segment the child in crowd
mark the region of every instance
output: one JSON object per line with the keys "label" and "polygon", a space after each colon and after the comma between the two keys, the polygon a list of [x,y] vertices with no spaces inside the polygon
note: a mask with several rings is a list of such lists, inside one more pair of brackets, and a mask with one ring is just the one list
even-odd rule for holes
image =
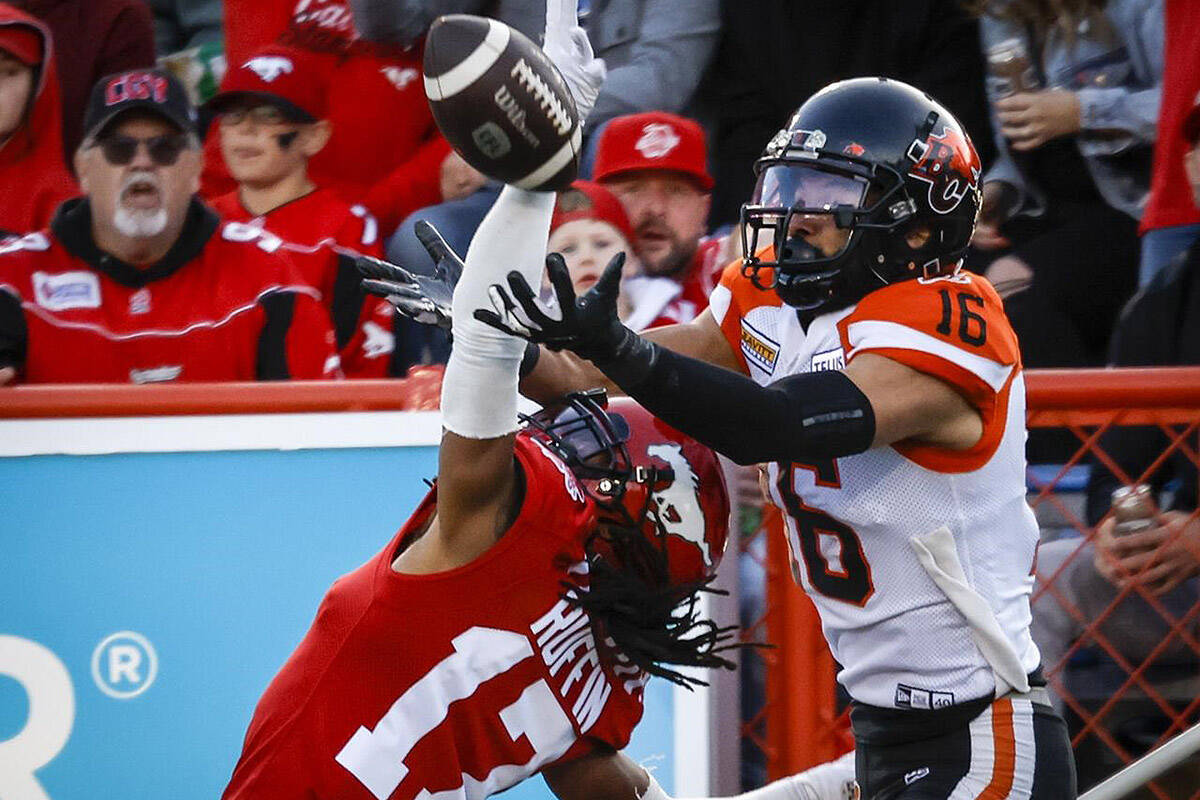
{"label": "child in crowd", "polygon": [[364,296],[352,258],[355,252],[378,257],[382,254],[376,220],[361,206],[347,203],[331,190],[319,187],[309,178],[308,163],[328,142],[333,128],[325,117],[327,88],[321,70],[312,67],[310,54],[277,45],[263,50],[227,73],[219,93],[203,107],[208,117],[216,120],[222,157],[239,188],[211,202],[225,220],[244,223],[255,231],[265,229],[281,239],[278,246],[288,250],[310,284],[320,290],[333,320],[344,371],[348,377],[386,377],[394,347],[391,308],[384,302]]}
{"label": "child in crowd", "polygon": [[618,315],[625,324],[636,330],[676,323],[676,319],[663,317],[661,313],[682,290],[680,284],[667,278],[645,276],[632,246],[635,236],[622,205],[612,193],[599,184],[580,180],[559,195],[551,226],[547,252],[557,252],[563,256],[577,294],[582,294],[596,282],[611,259],[619,252],[626,252],[626,257],[618,303]]}
{"label": "child in crowd", "polygon": [[60,91],[49,30],[40,22],[7,4],[0,3],[0,234],[20,234],[46,227],[58,204],[79,192],[63,160]]}

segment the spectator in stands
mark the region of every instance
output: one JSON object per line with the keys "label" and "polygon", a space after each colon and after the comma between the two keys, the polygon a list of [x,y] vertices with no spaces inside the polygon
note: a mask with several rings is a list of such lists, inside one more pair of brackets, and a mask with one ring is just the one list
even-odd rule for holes
{"label": "spectator in stands", "polygon": [[[330,94],[328,116],[335,130],[328,145],[311,161],[310,174],[317,184],[335,190],[346,202],[364,204],[379,222],[382,231],[391,231],[411,212],[428,205],[465,196],[481,185],[484,179],[456,156],[437,132],[423,91],[420,50],[367,41],[357,36],[346,0],[225,0],[229,63],[232,69],[244,64],[255,50],[277,42],[315,53],[330,85],[339,88]],[[205,177],[205,196],[221,195],[233,188],[213,144],[207,154],[209,161]]]}
{"label": "spectator in stands", "polygon": [[326,76],[310,52],[275,45],[264,49],[227,73],[219,93],[202,108],[206,119],[214,117],[222,155],[230,173],[238,183],[237,189],[214,199],[212,205],[223,219],[244,224],[280,237],[308,284],[319,290],[333,321],[343,368],[348,377],[386,377],[394,348],[391,306],[377,298],[365,298],[353,260],[355,252],[380,258],[382,253],[377,222],[364,207],[347,203],[330,189],[318,187],[309,176],[309,162],[327,145],[333,129],[328,117]]}
{"label": "spectator in stands", "polygon": [[704,131],[696,122],[661,111],[619,117],[604,128],[597,149],[594,180],[609,189],[621,201],[636,235],[634,246],[645,275],[669,278],[680,286],[680,293],[660,315],[676,322],[689,322],[704,309],[724,265],[718,258],[722,248],[719,239],[705,237],[705,227],[710,207],[713,181],[707,170],[707,151]]}
{"label": "spectator in stands", "polygon": [[85,196],[63,204],[47,231],[29,234],[0,249],[0,382],[137,382],[276,379],[333,377],[339,372],[332,329],[317,292],[303,284],[288,256],[274,251],[274,242],[245,226],[220,226],[217,217],[195,198],[202,162],[195,112],[182,85],[166,72],[146,69],[104,77],[92,91],[86,116],[86,137],[75,158]]}
{"label": "spectator in stands", "polygon": [[58,63],[63,109],[62,115],[64,158],[70,164],[83,138],[83,118],[90,90],[102,76],[133,69],[154,67],[155,61],[154,34],[150,10],[143,0],[11,0],[13,4],[45,22],[63,56]]}
{"label": "spectator in stands", "polygon": [[[616,116],[659,110],[680,112],[689,104],[715,49],[720,31],[719,0],[691,0],[683,7],[675,0],[610,0],[606,2],[580,2],[579,21],[587,33],[596,57],[606,61],[607,79],[585,124],[585,134],[589,134]],[[351,0],[355,24],[365,38],[409,46],[437,16],[448,13],[467,13],[485,15],[505,22],[539,43],[541,39],[545,12],[544,3],[525,0]]]}
{"label": "spectator in stands", "polygon": [[[1153,596],[1176,621],[1188,613],[1200,599],[1200,521],[1197,517],[1197,466],[1178,448],[1144,479],[1153,489],[1162,512],[1150,529],[1119,535],[1114,534],[1115,519],[1107,515],[1114,489],[1123,484],[1101,461],[1094,461],[1087,492],[1087,523],[1098,526],[1092,540],[1062,539],[1041,544],[1037,567],[1039,581],[1053,580],[1056,592],[1043,595],[1033,606],[1033,632],[1048,672],[1055,672],[1071,644],[1082,634],[1086,623],[1104,617],[1098,632],[1137,668],[1166,638],[1169,643],[1158,655],[1157,663],[1196,663],[1200,655],[1169,630],[1171,625],[1145,598]],[[1114,334],[1110,361],[1117,366],[1200,365],[1200,245],[1199,241],[1156,276],[1128,305]],[[1138,481],[1169,447],[1171,441],[1159,427],[1119,426],[1107,430],[1098,445],[1132,481]],[[1184,158],[1196,206],[1200,209],[1200,106],[1195,104],[1183,122]],[[1057,598],[1058,593],[1081,614],[1077,616]],[[1200,636],[1196,620],[1184,628]]]}
{"label": "spectator in stands", "polygon": [[1175,135],[1182,119],[1192,107],[1193,99],[1200,90],[1200,5],[1190,0],[1166,0],[1164,25],[1166,33],[1161,106],[1158,121],[1158,132],[1149,200],[1141,221],[1142,240],[1139,285],[1145,286],[1152,277],[1200,237],[1200,210],[1193,204],[1188,179],[1181,168],[1185,149],[1185,141]]}
{"label": "spectator in stands", "polygon": [[222,0],[146,0],[153,13],[156,51],[160,57],[207,44],[220,44],[223,38]]}
{"label": "spectator in stands", "polygon": [[710,227],[733,222],[754,188],[755,178],[752,167],[765,145],[803,101],[829,83],[856,76],[875,75],[897,78],[920,88],[938,99],[963,123],[986,167],[992,155],[977,24],[963,8],[962,0],[906,0],[897,3],[872,0],[757,0],[722,4],[722,30],[714,61],[697,97],[713,117],[712,167],[716,185]]}
{"label": "spectator in stands", "polygon": [[1135,285],[1138,256],[1137,222],[1147,197],[1162,72],[1162,0],[1092,0],[1035,4],[982,0],[974,5],[982,15],[981,37],[993,60],[1011,56],[1029,65],[1014,77],[996,68],[986,84],[995,116],[998,160],[984,177],[983,204],[968,267],[985,273],[1006,300],[1006,309],[1020,338],[1025,366],[1077,366],[1101,364],[1116,315]]}
{"label": "spectator in stands", "polygon": [[[590,163],[599,129],[616,116],[659,110],[679,112],[687,107],[714,52],[721,25],[718,0],[692,0],[683,8],[670,0],[615,0],[602,3],[580,3],[579,18],[597,57],[604,60],[608,73],[594,108],[585,122],[585,162]],[[503,21],[540,42],[545,5],[521,0],[351,0],[357,27],[368,38],[402,44],[411,42],[416,31],[423,31],[440,13],[482,13]],[[413,232],[416,219],[431,221],[454,250],[465,253],[475,229],[499,194],[499,184],[492,182],[485,189],[466,198],[418,210],[403,222],[388,244],[389,259],[423,272],[433,266],[417,243]],[[759,145],[779,127],[777,122]]]}
{"label": "spectator in stands", "polygon": [[63,161],[61,137],[61,108],[54,50],[48,29],[40,22],[4,3],[0,3],[0,190],[0,235],[23,233],[41,228],[48,223],[55,208],[64,200],[79,192]]}
{"label": "spectator in stands", "polygon": [[[691,120],[661,111],[615,118],[600,132],[593,179],[619,198],[634,232],[633,247],[646,276],[669,278],[678,287],[673,296],[663,299],[657,316],[660,323],[690,321],[703,309],[723,267],[721,240],[704,236],[713,182],[706,165],[707,152],[704,130]],[[423,211],[407,219],[388,244],[389,260],[426,273],[432,268],[412,229]],[[465,251],[470,241],[470,231],[457,231],[445,237],[452,249]],[[435,228],[443,218],[434,214]]]}
{"label": "spectator in stands", "polygon": [[675,322],[661,315],[681,293],[681,286],[673,280],[641,274],[641,264],[632,246],[635,235],[619,199],[601,185],[586,181],[576,181],[571,188],[559,195],[551,225],[548,252],[562,254],[576,292],[580,294],[595,284],[607,264],[619,251],[626,254],[618,302],[619,319],[637,331]]}

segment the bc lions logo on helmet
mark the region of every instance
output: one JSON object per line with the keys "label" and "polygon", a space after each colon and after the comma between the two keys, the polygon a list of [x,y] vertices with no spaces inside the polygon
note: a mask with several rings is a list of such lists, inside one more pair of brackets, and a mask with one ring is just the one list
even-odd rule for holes
{"label": "bc lions logo on helmet", "polygon": [[265,82],[270,83],[282,75],[293,73],[294,66],[291,60],[283,56],[259,56],[248,61],[242,66],[255,72]]}
{"label": "bc lions logo on helmet", "polygon": [[666,462],[672,468],[675,477],[667,488],[653,491],[652,497],[658,513],[658,518],[669,535],[678,536],[693,543],[700,549],[705,565],[711,568],[713,559],[706,533],[705,517],[698,492],[699,481],[694,469],[683,453],[680,445],[676,443],[661,443],[647,446],[647,454]]}
{"label": "bc lions logo on helmet", "polygon": [[930,135],[924,142],[914,139],[907,154],[914,163],[908,174],[929,184],[929,205],[936,213],[947,214],[957,208],[968,192],[977,189],[980,173],[980,164],[971,144],[959,131],[947,125],[940,135]]}

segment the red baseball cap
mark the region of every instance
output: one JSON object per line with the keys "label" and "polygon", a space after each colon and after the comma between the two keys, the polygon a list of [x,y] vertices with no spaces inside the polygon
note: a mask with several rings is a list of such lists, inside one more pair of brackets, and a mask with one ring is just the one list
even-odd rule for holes
{"label": "red baseball cap", "polygon": [[1181,130],[1184,137],[1190,144],[1195,144],[1200,134],[1200,94],[1198,94],[1194,100],[1191,108],[1184,117]]}
{"label": "red baseball cap", "polygon": [[693,179],[706,192],[713,188],[713,180],[707,170],[706,138],[702,127],[694,121],[667,112],[648,112],[614,118],[604,129],[598,144],[593,177],[594,181],[606,181],[627,173],[645,170],[664,170],[682,173]]}
{"label": "red baseball cap", "polygon": [[593,220],[605,222],[613,226],[631,245],[635,240],[635,235],[622,204],[609,190],[594,182],[577,180],[566,190],[559,193],[551,224],[551,233],[563,224],[578,220]]}
{"label": "red baseball cap", "polygon": [[37,66],[42,62],[43,44],[42,36],[33,26],[22,23],[0,25],[0,48],[13,58],[27,66]]}
{"label": "red baseball cap", "polygon": [[327,111],[327,76],[312,55],[296,49],[282,46],[272,46],[257,52],[241,65],[227,71],[218,93],[202,106],[207,118],[221,113],[229,106],[248,99],[276,106],[293,122],[311,123],[323,118]]}

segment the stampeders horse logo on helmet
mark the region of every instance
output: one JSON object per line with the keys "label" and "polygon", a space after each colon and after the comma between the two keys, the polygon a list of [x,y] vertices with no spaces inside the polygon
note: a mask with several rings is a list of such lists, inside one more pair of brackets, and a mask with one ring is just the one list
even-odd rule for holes
{"label": "stampeders horse logo on helmet", "polygon": [[715,575],[728,539],[729,503],[723,472],[715,453],[692,438],[666,426],[630,398],[608,400],[602,389],[569,394],[560,405],[551,406],[523,419],[534,440],[554,454],[579,481],[580,487],[596,503],[601,521],[640,532],[640,536],[664,561],[665,572],[661,577],[675,587],[704,581]]}
{"label": "stampeders horse logo on helmet", "polygon": [[665,488],[656,489],[651,496],[658,513],[658,518],[667,535],[679,537],[695,545],[700,550],[706,567],[713,567],[713,559],[708,540],[705,516],[699,493],[699,478],[684,453],[680,444],[669,442],[649,445],[646,451],[649,456],[662,460],[669,466],[675,477]]}
{"label": "stampeders horse logo on helmet", "polygon": [[293,61],[283,56],[258,56],[248,61],[242,66],[255,72],[265,83],[270,83],[283,75],[292,73],[294,69]]}
{"label": "stampeders horse logo on helmet", "polygon": [[978,185],[981,170],[979,160],[970,142],[956,129],[947,124],[940,135],[931,134],[924,142],[914,139],[907,154],[914,163],[908,174],[929,184],[929,205],[936,213],[947,214],[955,210],[970,191],[975,190]]}
{"label": "stampeders horse logo on helmet", "polygon": [[634,146],[646,159],[656,159],[665,157],[680,144],[681,138],[670,124],[663,123],[648,123],[643,128],[642,134]]}

